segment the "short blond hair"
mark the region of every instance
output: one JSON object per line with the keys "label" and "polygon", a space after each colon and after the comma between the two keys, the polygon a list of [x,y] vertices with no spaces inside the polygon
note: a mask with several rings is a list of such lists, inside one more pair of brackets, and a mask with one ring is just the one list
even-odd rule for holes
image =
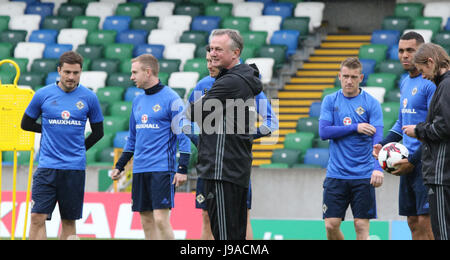
{"label": "short blond hair", "polygon": [[131,60],[132,63],[138,62],[141,63],[141,68],[144,70],[148,68],[150,68],[154,76],[158,76],[159,70],[159,63],[157,59],[153,55],[149,54],[143,54]]}
{"label": "short blond hair", "polygon": [[355,57],[350,57],[341,62],[340,69],[342,70],[343,67],[346,67],[350,69],[360,69],[360,72],[362,72],[362,65],[359,59]]}

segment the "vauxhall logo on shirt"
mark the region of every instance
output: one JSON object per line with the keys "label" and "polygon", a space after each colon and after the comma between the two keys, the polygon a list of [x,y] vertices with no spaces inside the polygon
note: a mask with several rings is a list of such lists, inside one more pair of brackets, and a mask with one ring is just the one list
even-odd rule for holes
{"label": "vauxhall logo on shirt", "polygon": [[48,120],[49,124],[54,125],[75,125],[80,126],[82,125],[81,121],[75,120],[70,120],[70,116],[71,116],[70,112],[66,110],[65,110],[61,112],[61,118],[63,119],[50,119]]}
{"label": "vauxhall logo on shirt", "polygon": [[148,123],[148,116],[147,114],[143,114],[141,117],[141,124],[136,124],[136,129],[159,129],[159,128],[158,124],[154,124]]}

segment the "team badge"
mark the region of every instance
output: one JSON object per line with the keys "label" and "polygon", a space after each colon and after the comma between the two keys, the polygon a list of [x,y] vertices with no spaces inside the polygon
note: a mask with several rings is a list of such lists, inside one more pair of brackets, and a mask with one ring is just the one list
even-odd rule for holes
{"label": "team badge", "polygon": [[406,108],[408,101],[406,97],[403,101],[403,108]]}
{"label": "team badge", "polygon": [[159,104],[155,104],[157,105],[153,106],[153,111],[156,112],[160,111],[161,110],[161,106]]}
{"label": "team badge", "polygon": [[144,125],[145,124],[148,122],[148,115],[147,114],[143,114],[141,117],[141,121]]}
{"label": "team badge", "polygon": [[322,209],[323,213],[325,214],[327,210],[328,209],[326,204],[323,204]]}
{"label": "team badge", "polygon": [[77,108],[80,110],[84,108],[84,103],[81,101],[80,101],[76,103]]}
{"label": "team badge", "polygon": [[360,115],[364,114],[365,110],[360,106],[356,109],[357,114]]}
{"label": "team badge", "polygon": [[349,117],[345,117],[343,120],[343,124],[346,125],[351,125],[352,123],[352,119]]}
{"label": "team badge", "polygon": [[417,87],[414,87],[412,91],[412,95],[415,95],[418,91]]}
{"label": "team badge", "polygon": [[61,116],[64,120],[68,120],[70,117],[70,112],[66,110],[61,113]]}
{"label": "team badge", "polygon": [[196,199],[199,204],[200,202],[200,204],[204,202],[205,200],[205,196],[204,198],[203,194],[198,194],[200,195],[197,195]]}

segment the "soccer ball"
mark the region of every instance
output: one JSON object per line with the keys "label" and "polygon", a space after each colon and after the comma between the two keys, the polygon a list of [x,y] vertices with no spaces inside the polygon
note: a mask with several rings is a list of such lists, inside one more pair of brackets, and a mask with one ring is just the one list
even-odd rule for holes
{"label": "soccer ball", "polygon": [[380,165],[386,172],[391,173],[391,172],[396,170],[398,168],[392,165],[396,163],[402,159],[407,158],[409,154],[409,152],[407,148],[402,144],[394,142],[392,142],[383,146],[380,152],[379,151],[378,160]]}

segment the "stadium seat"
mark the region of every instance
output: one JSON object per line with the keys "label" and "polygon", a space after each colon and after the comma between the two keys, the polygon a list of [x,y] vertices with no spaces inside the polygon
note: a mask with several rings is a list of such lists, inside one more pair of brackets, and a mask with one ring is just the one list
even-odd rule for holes
{"label": "stadium seat", "polygon": [[73,45],[73,49],[77,49],[78,45],[85,44],[88,33],[89,32],[85,29],[80,29],[69,28],[65,29],[61,29],[58,35],[57,39],[57,43],[62,44],[71,44]]}
{"label": "stadium seat", "polygon": [[103,71],[109,74],[109,73],[113,73],[118,72],[120,64],[120,60],[116,59],[105,58],[101,58],[99,59],[95,59],[91,61],[90,68],[89,70],[94,71]]}
{"label": "stadium seat", "polygon": [[27,31],[27,35],[30,36],[33,30],[38,30],[40,26],[41,16],[39,15],[34,15],[30,14],[28,15],[23,15],[11,16],[10,19],[9,25],[9,29],[14,30],[23,30]]}
{"label": "stadium seat", "polygon": [[272,154],[271,161],[272,164],[277,163],[287,164],[289,167],[293,165],[301,162],[302,158],[301,152],[300,150],[290,149],[274,149]]}
{"label": "stadium seat", "polygon": [[96,16],[75,16],[72,21],[72,28],[86,29],[90,32],[91,31],[96,31],[100,29],[100,17]]}
{"label": "stadium seat", "polygon": [[45,44],[52,44],[56,42],[56,38],[58,34],[58,31],[50,29],[43,29],[41,30],[36,30],[32,31],[30,36],[29,37],[28,41],[31,42],[41,42]]}
{"label": "stadium seat", "polygon": [[118,148],[124,148],[128,139],[129,133],[129,131],[118,131],[120,132],[116,132],[116,133],[113,140],[113,147]]}
{"label": "stadium seat", "polygon": [[192,20],[192,17],[187,15],[168,15],[170,16],[165,16],[160,18],[160,20],[159,25],[161,29],[168,30],[176,31],[178,32],[178,36],[181,36],[184,31],[189,31]]}
{"label": "stadium seat", "polygon": [[106,87],[105,86],[105,84],[107,76],[107,72],[101,71],[84,71],[81,75],[80,80],[80,84],[92,89],[95,93],[96,92],[98,88]]}
{"label": "stadium seat", "polygon": [[199,73],[197,72],[175,72],[171,73],[168,81],[168,85],[173,88],[178,88],[176,87],[182,88],[186,88],[184,89],[189,90],[194,87],[195,87],[199,79]]}
{"label": "stadium seat", "polygon": [[450,31],[443,31],[434,35],[433,38],[432,42],[442,46],[450,46]]}
{"label": "stadium seat", "polygon": [[117,35],[117,31],[113,30],[99,30],[97,31],[93,31],[88,33],[86,40],[86,43],[90,45],[105,45],[115,43],[116,35]]}
{"label": "stadium seat", "polygon": [[383,87],[362,87],[362,89],[368,93],[376,99],[380,104],[384,102],[385,92],[386,94],[386,89]]}
{"label": "stadium seat", "polygon": [[125,43],[115,43],[111,44],[105,45],[104,52],[104,57],[108,59],[112,59],[125,60],[131,59],[133,56],[133,52],[134,46],[133,44]]}
{"label": "stadium seat", "polygon": [[5,59],[7,59],[11,57],[12,55],[13,45],[12,43],[4,42],[0,42],[0,60]]}
{"label": "stadium seat", "polygon": [[222,19],[232,16],[232,14],[233,4],[229,3],[214,3],[212,4],[207,6],[205,10],[205,15],[208,16],[216,16],[221,18]]}
{"label": "stadium seat", "polygon": [[400,90],[401,89],[397,88],[396,89],[386,92],[384,102],[399,102],[401,94],[400,95]]}
{"label": "stadium seat", "polygon": [[136,87],[130,87],[126,89],[124,96],[124,101],[133,101],[135,97],[144,93],[144,90]]}
{"label": "stadium seat", "polygon": [[282,19],[280,16],[273,16],[266,15],[262,16],[252,17],[252,19],[250,25],[250,29],[253,31],[266,31],[268,35],[267,34],[266,42],[269,43],[271,38],[274,31],[280,30],[281,23]]}
{"label": "stadium seat", "polygon": [[174,44],[166,45],[163,55],[164,59],[177,59],[181,60],[181,67],[183,67],[185,63],[188,59],[192,59],[194,58],[194,54],[196,47],[196,45],[192,43],[178,43]]}
{"label": "stadium seat", "polygon": [[48,73],[52,72],[56,72],[59,61],[58,59],[47,59],[42,58],[42,59],[34,59],[31,65],[30,71],[33,72],[41,73],[46,75]]}
{"label": "stadium seat", "polygon": [[249,44],[255,46],[257,49],[266,44],[266,40],[268,36],[268,33],[265,31],[250,31],[246,32],[242,32],[241,35],[246,45]]}
{"label": "stadium seat", "polygon": [[404,34],[408,32],[413,31],[418,33],[422,35],[425,41],[425,43],[427,43],[431,42],[432,36],[433,38],[433,34],[432,30],[426,29],[408,29],[403,32]]}
{"label": "stadium seat", "polygon": [[320,101],[316,101],[312,103],[311,104],[310,106],[309,117],[314,117],[319,118],[321,109],[321,103]]}
{"label": "stadium seat", "polygon": [[287,58],[292,55],[295,54],[298,48],[298,42],[300,34],[300,32],[295,30],[279,30],[274,32],[271,38],[270,43],[272,45],[285,45],[287,46],[286,57]]}
{"label": "stadium seat", "polygon": [[118,5],[115,11],[115,15],[122,16],[128,16],[132,18],[132,19],[135,18],[143,16],[144,7],[144,3],[128,2],[129,3],[124,2],[119,4]]}
{"label": "stadium seat", "polygon": [[124,88],[129,87],[134,85],[134,83],[130,78],[130,73],[114,72],[112,73],[108,73],[107,81],[106,82],[106,86],[118,86]]}
{"label": "stadium seat", "polygon": [[30,69],[33,62],[36,59],[42,58],[45,47],[45,43],[27,42],[19,42],[16,46],[14,50],[14,57],[17,58],[27,58],[29,62],[28,65],[28,69]]}
{"label": "stadium seat", "polygon": [[261,16],[263,15],[264,3],[258,2],[237,2],[239,3],[234,3],[232,11],[232,15],[238,17],[254,17]]}
{"label": "stadium seat", "polygon": [[122,101],[123,100],[123,96],[125,92],[125,88],[117,86],[108,86],[103,88],[99,88],[96,93],[100,103],[106,103],[110,105],[113,103]]}
{"label": "stadium seat", "polygon": [[296,132],[309,132],[314,134],[314,138],[318,136],[318,126],[319,128],[318,118],[312,117],[302,117],[304,118],[299,118],[298,122],[297,120]]}
{"label": "stadium seat", "polygon": [[[30,151],[18,151],[16,152],[17,156],[17,164],[20,165],[29,165],[30,159]],[[14,162],[14,152],[12,151],[2,151],[2,160],[3,162],[7,162],[11,164]]]}
{"label": "stadium seat", "polygon": [[87,16],[96,16],[100,17],[100,25],[104,25],[105,19],[109,16],[114,16],[116,5],[112,3],[106,2],[89,2],[86,7],[85,14]]}
{"label": "stadium seat", "polygon": [[298,2],[294,10],[294,16],[297,17],[310,17],[309,32],[313,32],[318,28],[321,26],[322,22],[325,5],[323,2]]}
{"label": "stadium seat", "polygon": [[204,31],[184,31],[179,39],[179,42],[182,43],[193,43],[198,47],[202,47],[202,48],[207,44],[208,40],[209,33]]}
{"label": "stadium seat", "polygon": [[292,17],[293,15],[293,11],[294,7],[293,3],[281,2],[277,3],[273,2],[269,2],[267,5],[266,3],[263,11],[263,15],[276,15],[280,16],[284,19],[288,17]]}
{"label": "stadium seat", "polygon": [[365,85],[369,74],[374,73],[375,71],[376,65],[376,61],[372,59],[360,59],[360,61],[362,65],[362,73],[364,76],[363,83],[360,85]]}
{"label": "stadium seat", "polygon": [[131,113],[132,106],[132,102],[126,101],[118,101],[120,102],[115,102],[110,104],[109,109],[109,114],[112,116],[118,116],[126,118],[129,118]]}
{"label": "stadium seat", "polygon": [[130,29],[141,30],[150,31],[158,28],[159,18],[160,17],[136,17],[138,18],[133,18],[130,25]]}
{"label": "stadium seat", "polygon": [[84,45],[79,45],[76,51],[85,58],[88,58],[92,60],[94,59],[98,59],[102,57],[103,57],[103,50],[104,46],[100,45],[92,44],[82,44]]}
{"label": "stadium seat", "polygon": [[204,31],[210,33],[211,31],[220,27],[220,24],[221,18],[216,16],[198,16],[193,18],[191,25],[191,30],[194,31]]}
{"label": "stadium seat", "polygon": [[9,2],[4,1],[0,2],[0,15],[17,16],[24,15],[27,4],[24,2]]}
{"label": "stadium seat", "polygon": [[387,45],[381,44],[367,44],[361,46],[359,52],[359,58],[362,59],[372,59],[374,60],[378,63],[386,59],[387,48],[388,49]]}
{"label": "stadium seat", "polygon": [[313,147],[316,148],[329,148],[330,144],[328,138],[327,140],[323,140],[319,137],[318,137],[314,139],[313,143]]}
{"label": "stadium seat", "polygon": [[304,164],[309,165],[318,165],[322,167],[323,168],[327,168],[329,157],[329,150],[326,148],[312,148],[308,149],[304,157]]}
{"label": "stadium seat", "polygon": [[[1,51],[2,46],[6,45],[4,44],[10,45],[11,49],[9,51],[9,55],[12,50],[12,45],[9,43],[0,43],[0,60],[3,59],[7,58],[13,60],[19,67],[21,73],[26,72],[27,72],[28,59],[24,58],[11,58],[11,55],[6,56],[2,56]],[[0,67],[0,72],[3,72],[16,75],[15,74],[16,72],[16,69],[14,65],[10,63],[6,63],[1,66]]]}
{"label": "stadium seat", "polygon": [[286,57],[287,55],[287,46],[285,45],[264,45],[259,48],[256,53],[257,53],[257,57],[269,58],[273,58],[274,60],[274,65],[273,67],[274,71],[275,71],[282,68],[284,64],[287,59]]}
{"label": "stadium seat", "polygon": [[158,77],[161,82],[161,84],[165,85],[166,86],[168,85],[168,81],[170,74],[166,72],[159,72],[158,75]]}
{"label": "stadium seat", "polygon": [[372,33],[371,39],[371,43],[374,44],[384,44],[388,46],[388,48],[395,44],[397,44],[399,40],[400,36],[400,32],[395,30],[374,30]]}
{"label": "stadium seat", "polygon": [[424,5],[423,3],[416,2],[413,2],[409,3],[396,3],[394,13],[395,16],[400,17],[408,17],[412,19],[416,17],[422,16]]}
{"label": "stadium seat", "polygon": [[308,149],[313,147],[314,134],[309,132],[299,132],[295,133],[290,133],[286,134],[284,142],[284,148],[287,149],[300,150],[301,154],[305,154],[307,150]]}
{"label": "stadium seat", "polygon": [[137,57],[143,54],[151,54],[156,58],[159,60],[163,58],[163,54],[165,46],[164,45],[156,44],[143,44],[136,46],[133,52],[133,56]]}
{"label": "stadium seat", "polygon": [[256,64],[259,70],[261,77],[261,82],[264,84],[268,84],[272,80],[274,65],[275,67],[275,60],[272,58],[250,58],[246,60],[245,61],[246,64]]}
{"label": "stadium seat", "polygon": [[23,30],[5,30],[0,33],[0,42],[7,42],[13,44],[13,46],[15,46],[20,42],[24,42],[26,41],[27,31]]}
{"label": "stadium seat", "polygon": [[404,17],[388,16],[383,19],[382,25],[382,29],[385,30],[395,30],[401,32],[402,32],[406,29],[410,28],[410,18],[408,17]]}
{"label": "stadium seat", "polygon": [[62,3],[58,9],[57,15],[60,16],[65,17],[74,18],[77,16],[81,16],[85,15],[85,13],[86,5],[82,4],[68,3]]}
{"label": "stadium seat", "polygon": [[148,36],[148,32],[144,30],[126,30],[119,32],[117,36],[116,37],[116,42],[119,43],[127,43],[132,44],[135,46],[148,43],[147,42]]}
{"label": "stadium seat", "polygon": [[390,60],[399,60],[398,53],[398,44],[396,44],[392,46],[388,49],[387,54],[387,59]]}
{"label": "stadium seat", "polygon": [[433,33],[434,34],[438,33],[441,30],[442,26],[442,18],[440,17],[418,17],[413,20],[413,28],[416,29],[420,29],[431,30]]}
{"label": "stadium seat", "polygon": [[178,43],[180,35],[179,36],[177,31],[159,29],[155,29],[150,31],[147,42],[150,44],[158,44],[167,46],[168,45]]}
{"label": "stadium seat", "polygon": [[112,164],[114,161],[114,148],[112,147],[108,147],[97,152],[97,162],[104,163]]}
{"label": "stadium seat", "polygon": [[166,16],[168,16],[173,15],[173,11],[175,7],[175,3],[173,2],[149,2],[146,7],[144,12],[145,16],[156,16],[160,18],[160,19]]}
{"label": "stadium seat", "polygon": [[192,17],[197,17],[195,16],[203,15],[203,3],[198,3],[187,2],[183,3],[177,4],[174,10],[174,14],[177,15],[188,15]]}
{"label": "stadium seat", "polygon": [[56,16],[46,16],[43,21],[41,27],[43,29],[49,29],[58,30],[58,31],[64,28],[69,28],[71,27],[70,18],[66,17]]}
{"label": "stadium seat", "polygon": [[234,17],[227,17],[222,19],[220,28],[226,28],[238,30],[240,33],[249,31],[250,27],[251,18],[249,17],[236,17],[232,16]]}
{"label": "stadium seat", "polygon": [[381,104],[383,115],[384,118],[389,118],[395,121],[399,118],[398,117],[400,106],[400,102],[385,102]]}
{"label": "stadium seat", "polygon": [[399,76],[406,72],[405,71],[402,65],[399,60],[385,60],[380,63],[378,67],[378,72],[385,73],[393,73],[397,75],[398,76]]}
{"label": "stadium seat", "polygon": [[33,14],[40,15],[41,17],[41,22],[43,21],[46,16],[48,16],[53,15],[54,3],[44,3],[35,2],[28,4],[25,10],[25,14]]}
{"label": "stadium seat", "polygon": [[208,71],[206,59],[202,58],[195,58],[193,59],[188,59],[184,65],[183,70],[183,71],[188,72],[198,72],[199,74],[199,79],[201,79],[209,75],[209,71]]}
{"label": "stadium seat", "polygon": [[114,30],[118,32],[118,33],[122,31],[127,30],[129,29],[129,25],[131,22],[131,18],[128,16],[106,16],[102,25],[102,29],[105,30]]}
{"label": "stadium seat", "polygon": [[371,87],[382,87],[386,89],[386,91],[390,91],[396,87],[397,78],[398,78],[396,74],[390,73],[374,73],[370,74],[367,81],[366,86]]}
{"label": "stadium seat", "polygon": [[50,72],[48,73],[46,78],[45,79],[45,85],[53,84],[54,83],[60,80],[60,76],[58,72],[56,71],[52,72]]}
{"label": "stadium seat", "polygon": [[[98,151],[105,149],[112,146],[112,142],[114,137],[114,133],[105,131],[104,135],[94,146],[93,145],[91,149],[94,148]],[[89,152],[90,148],[88,151]]]}
{"label": "stadium seat", "polygon": [[171,87],[171,89],[175,91],[180,97],[182,99],[184,99],[186,95],[187,90],[184,88]]}
{"label": "stadium seat", "polygon": [[440,28],[444,28],[445,25],[447,21],[450,17],[450,3],[445,1],[439,2],[435,1],[437,2],[426,2],[423,11],[423,16],[428,17],[439,17],[442,19],[441,26]]}
{"label": "stadium seat", "polygon": [[2,82],[2,84],[13,84],[14,79],[15,75],[15,74],[8,73],[4,72],[0,72],[0,82]]}
{"label": "stadium seat", "polygon": [[40,87],[44,85],[44,79],[45,75],[41,73],[28,72],[24,71],[26,72],[21,72],[21,76],[20,76],[18,84],[20,85],[24,85],[31,86],[34,90],[36,87]]}
{"label": "stadium seat", "polygon": [[160,68],[160,72],[163,72],[171,74],[171,73],[180,71],[181,65],[181,60],[177,59],[161,59],[160,61],[159,59]]}
{"label": "stadium seat", "polygon": [[9,25],[10,17],[9,15],[0,15],[0,32],[7,30],[8,30]]}
{"label": "stadium seat", "polygon": [[43,57],[44,58],[50,59],[52,58],[59,59],[59,58],[64,52],[71,51],[73,48],[74,47],[70,44],[47,44],[44,50]]}
{"label": "stadium seat", "polygon": [[243,50],[240,55],[241,62],[243,62],[248,59],[251,58],[255,57],[257,52],[257,47],[255,45],[247,44],[246,44],[244,49]]}
{"label": "stadium seat", "polygon": [[450,18],[448,18],[446,24],[444,28],[445,31],[450,31]]}
{"label": "stadium seat", "polygon": [[306,39],[309,34],[309,29],[310,17],[285,17],[283,21],[281,27],[282,30],[295,30],[300,32],[300,40],[305,39]]}

